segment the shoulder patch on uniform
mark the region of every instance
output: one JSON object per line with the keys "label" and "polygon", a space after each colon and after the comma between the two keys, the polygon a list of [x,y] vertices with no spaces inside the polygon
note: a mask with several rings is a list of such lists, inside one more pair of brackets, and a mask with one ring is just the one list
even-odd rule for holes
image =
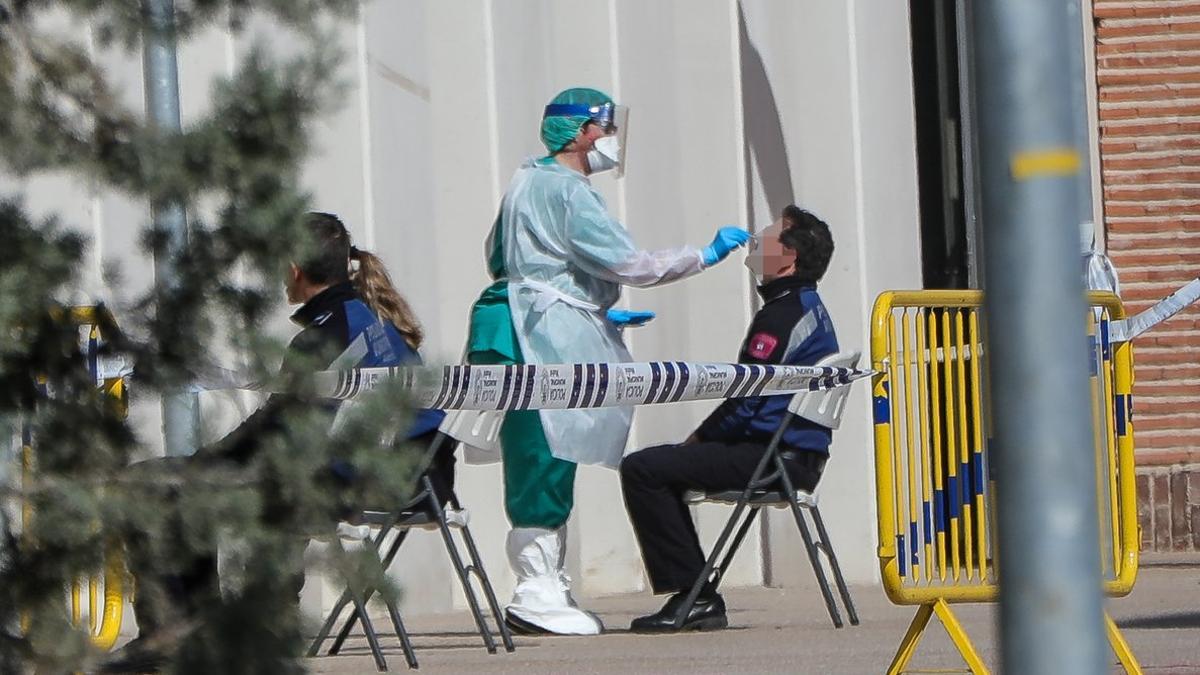
{"label": "shoulder patch on uniform", "polygon": [[761,332],[753,335],[750,339],[748,346],[747,352],[750,357],[758,359],[767,359],[771,355],[778,344],[779,339],[769,333]]}

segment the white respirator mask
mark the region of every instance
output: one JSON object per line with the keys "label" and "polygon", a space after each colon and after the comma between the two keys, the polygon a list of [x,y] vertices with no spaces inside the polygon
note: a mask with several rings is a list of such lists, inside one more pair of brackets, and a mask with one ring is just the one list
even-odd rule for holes
{"label": "white respirator mask", "polygon": [[586,157],[589,169],[592,174],[621,168],[621,144],[617,135],[607,135],[596,140],[591,150],[587,153]]}

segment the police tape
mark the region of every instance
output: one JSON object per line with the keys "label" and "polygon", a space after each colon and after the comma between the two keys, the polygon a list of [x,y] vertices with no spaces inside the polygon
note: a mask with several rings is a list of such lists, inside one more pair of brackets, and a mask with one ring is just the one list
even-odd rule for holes
{"label": "police tape", "polygon": [[[873,375],[875,371],[841,367],[669,362],[641,362],[550,365],[472,365],[365,368],[313,373],[305,391],[316,398],[354,399],[388,385],[406,393],[412,405],[423,408],[488,411],[548,409],[581,409],[645,405],[769,395],[785,395],[836,388]],[[239,389],[279,392],[269,384],[236,382],[229,378],[198,384],[200,390]]]}
{"label": "police tape", "polygon": [[1197,278],[1180,288],[1151,307],[1132,317],[1112,322],[1110,333],[1112,342],[1123,342],[1132,340],[1170,318],[1192,304],[1200,300],[1200,278]]}

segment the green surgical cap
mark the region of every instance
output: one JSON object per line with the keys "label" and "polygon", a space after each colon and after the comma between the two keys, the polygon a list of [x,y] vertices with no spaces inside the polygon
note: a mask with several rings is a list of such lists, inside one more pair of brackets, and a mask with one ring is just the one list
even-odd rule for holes
{"label": "green surgical cap", "polygon": [[[541,140],[551,154],[559,152],[576,137],[583,125],[590,119],[586,116],[553,116],[543,118],[541,125]],[[612,98],[599,90],[588,88],[571,88],[560,93],[549,104],[572,104],[596,106],[612,102]]]}

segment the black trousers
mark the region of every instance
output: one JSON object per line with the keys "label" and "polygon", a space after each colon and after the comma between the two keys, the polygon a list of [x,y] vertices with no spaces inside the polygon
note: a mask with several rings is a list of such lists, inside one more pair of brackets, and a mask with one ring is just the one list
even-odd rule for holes
{"label": "black trousers", "polygon": [[[433,457],[428,468],[418,480],[417,489],[422,489],[423,476],[428,476],[431,480],[436,497],[443,506],[450,505],[456,508],[460,507],[457,496],[454,490],[456,460],[455,453],[458,442],[447,437]],[[434,431],[416,438],[412,442],[419,446],[430,446],[437,438],[438,432]]]}
{"label": "black trousers", "polygon": [[[219,590],[216,539],[196,543],[196,533],[187,531],[181,511],[168,515],[164,534],[170,542],[193,541],[191,546],[168,546],[171,550],[167,556],[155,555],[153,543],[142,531],[128,531],[123,535],[129,570],[140,585],[133,603],[141,637],[149,637],[167,627],[168,623],[198,616],[208,604],[219,601]],[[303,557],[308,538],[298,535],[281,544],[278,573],[273,591],[295,598],[297,602],[305,580]],[[426,471],[415,479],[414,490],[423,489],[422,476],[429,476],[439,503],[459,506],[454,490],[456,442],[444,442],[432,459]],[[131,469],[140,473],[167,477],[184,471],[189,463],[218,461],[224,458],[209,453],[207,447],[191,457],[160,458],[140,463]],[[302,527],[287,521],[292,506],[279,497],[279,491],[266,486],[264,524],[288,531],[303,531]],[[426,447],[435,440],[437,432],[431,432],[411,440],[415,447]],[[330,526],[335,518],[331,513]]]}
{"label": "black trousers", "polygon": [[[625,502],[654,592],[658,594],[683,591],[691,588],[703,570],[705,559],[688,506],[682,500],[687,490],[719,491],[744,489],[749,482],[766,449],[765,444],[743,443],[698,442],[684,445],[663,445],[639,451],[625,457],[619,469]],[[824,455],[802,451],[792,451],[800,460],[784,460],[796,489],[812,490],[819,480]],[[772,463],[766,470],[769,474],[775,469]]]}

